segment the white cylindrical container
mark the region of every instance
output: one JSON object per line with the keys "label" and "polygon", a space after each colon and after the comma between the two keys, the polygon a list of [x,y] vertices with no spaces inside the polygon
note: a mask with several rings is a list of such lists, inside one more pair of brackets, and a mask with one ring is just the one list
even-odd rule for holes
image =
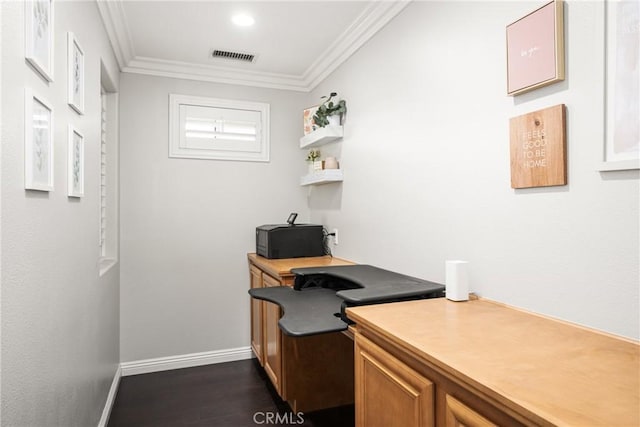
{"label": "white cylindrical container", "polygon": [[467,301],[469,297],[468,268],[468,262],[459,260],[447,260],[446,263],[445,290],[447,299],[454,301]]}

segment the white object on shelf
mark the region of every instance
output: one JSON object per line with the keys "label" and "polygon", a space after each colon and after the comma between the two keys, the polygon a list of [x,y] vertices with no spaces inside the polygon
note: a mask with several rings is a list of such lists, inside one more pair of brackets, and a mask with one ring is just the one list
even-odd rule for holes
{"label": "white object on shelf", "polygon": [[300,178],[300,186],[314,185],[325,184],[333,182],[339,182],[343,180],[343,175],[341,169],[323,169],[315,172],[304,176]]}
{"label": "white object on shelf", "polygon": [[320,146],[330,142],[334,141],[343,137],[343,126],[335,126],[330,125],[318,129],[306,135],[300,139],[300,148],[310,148]]}
{"label": "white object on shelf", "polygon": [[325,169],[338,169],[338,162],[336,158],[334,157],[326,157],[324,161],[324,165]]}
{"label": "white object on shelf", "polygon": [[445,264],[445,286],[446,298],[453,301],[467,301],[469,297],[468,262],[459,260],[447,260]]}

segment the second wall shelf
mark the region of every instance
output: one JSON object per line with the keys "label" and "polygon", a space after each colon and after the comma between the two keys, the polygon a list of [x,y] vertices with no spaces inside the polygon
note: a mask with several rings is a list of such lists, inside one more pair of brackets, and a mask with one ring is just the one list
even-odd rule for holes
{"label": "second wall shelf", "polygon": [[303,186],[325,184],[335,182],[339,182],[343,181],[343,175],[341,169],[324,169],[305,175],[300,178],[300,185]]}

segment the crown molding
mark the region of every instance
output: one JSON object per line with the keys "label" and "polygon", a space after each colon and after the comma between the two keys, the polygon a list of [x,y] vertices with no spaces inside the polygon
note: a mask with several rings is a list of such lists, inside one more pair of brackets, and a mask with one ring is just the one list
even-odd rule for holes
{"label": "crown molding", "polygon": [[409,4],[412,0],[380,0],[372,2],[323,54],[300,76],[238,69],[229,67],[173,61],[155,58],[136,56],[123,5],[123,0],[97,0],[98,7],[121,72],[230,84],[261,87],[304,92],[309,92],[334,71]]}
{"label": "crown molding", "polygon": [[316,86],[326,78],[351,56],[408,5],[413,0],[398,0],[372,2],[339,37],[336,41],[325,50],[303,74],[303,78],[309,91],[313,90]]}
{"label": "crown molding", "polygon": [[145,57],[137,57],[129,61],[126,66],[121,68],[122,72],[201,81],[250,86],[306,92],[308,91],[307,85],[302,78],[294,75],[279,74],[244,70],[227,67],[167,60]]}
{"label": "crown molding", "polygon": [[135,51],[133,43],[126,19],[125,14],[121,0],[97,0],[97,5],[119,66],[122,71],[135,56]]}

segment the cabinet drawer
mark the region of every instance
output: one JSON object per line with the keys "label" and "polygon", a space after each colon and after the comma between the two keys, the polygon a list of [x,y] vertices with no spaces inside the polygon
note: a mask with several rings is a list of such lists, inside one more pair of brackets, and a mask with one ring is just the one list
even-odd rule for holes
{"label": "cabinet drawer", "polygon": [[433,427],[435,423],[434,384],[429,380],[367,339],[360,335],[356,335],[355,360],[355,383],[356,427],[383,427],[390,426]]}
{"label": "cabinet drawer", "polygon": [[475,427],[497,427],[497,425],[493,423],[475,411],[459,401],[452,396],[447,394],[445,398],[446,407],[445,416],[445,427],[458,427],[462,426]]}

